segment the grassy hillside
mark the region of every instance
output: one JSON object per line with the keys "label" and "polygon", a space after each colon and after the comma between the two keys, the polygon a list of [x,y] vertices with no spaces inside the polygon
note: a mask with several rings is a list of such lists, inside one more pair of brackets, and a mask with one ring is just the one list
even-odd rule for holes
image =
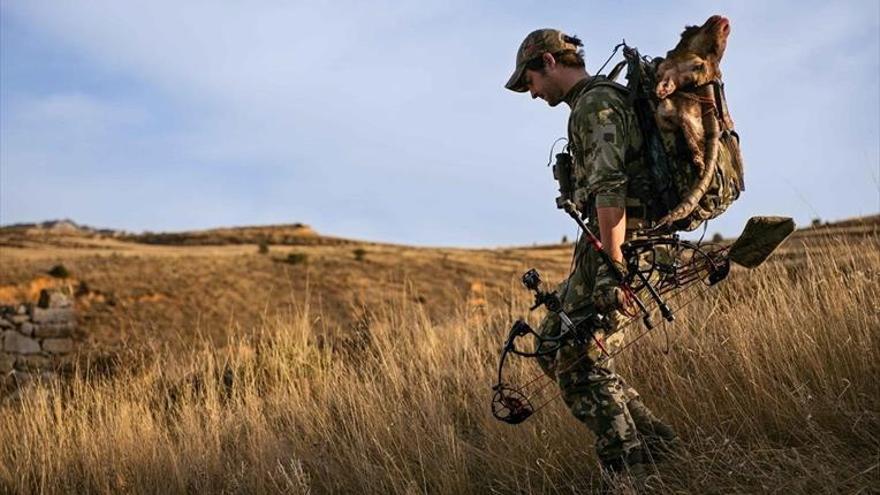
{"label": "grassy hillside", "polygon": [[[497,250],[418,249],[396,246],[305,246],[288,262],[289,247],[273,246],[268,254],[258,254],[256,246],[147,246],[117,241],[108,248],[29,247],[1,257],[4,290],[17,295],[58,280],[40,275],[58,261],[68,267],[78,291],[86,327],[96,341],[153,346],[154,350],[105,378],[79,376],[67,384],[33,388],[20,403],[6,406],[0,420],[0,492],[168,493],[200,492],[367,493],[586,493],[599,483],[590,435],[557,400],[517,428],[496,422],[488,412],[500,340],[513,319],[527,314],[528,294],[517,286],[520,272],[535,265],[557,280],[567,271],[569,247]],[[684,445],[674,462],[659,465],[649,493],[871,493],[880,491],[880,364],[880,310],[880,236],[871,228],[828,235],[820,228],[801,231],[779,256],[753,272],[736,269],[725,283],[680,313],[676,324],[658,331],[616,360],[618,369],[683,436]],[[512,378],[521,382],[539,372],[533,362],[513,361]]]}
{"label": "grassy hillside", "polygon": [[[0,304],[37,300],[40,289],[60,285],[75,293],[82,327],[93,348],[107,350],[123,346],[160,345],[187,348],[205,339],[216,345],[223,344],[232,328],[254,326],[267,317],[288,313],[308,302],[322,315],[317,325],[327,332],[354,329],[371,309],[403,296],[423,307],[431,318],[439,321],[462,307],[481,312],[487,303],[504,304],[512,290],[518,290],[520,273],[536,265],[551,278],[560,279],[567,270],[571,248],[563,245],[540,249],[517,249],[475,250],[420,248],[351,241],[339,242],[318,236],[308,245],[293,246],[269,244],[262,255],[257,244],[219,241],[217,245],[149,245],[116,238],[52,233],[45,230],[8,236],[0,261]],[[69,277],[59,280],[46,273],[59,263],[67,269]],[[196,234],[174,234],[186,244]]]}
{"label": "grassy hillside", "polygon": [[[36,300],[42,287],[64,286],[77,295],[82,329],[94,348],[105,352],[122,346],[163,345],[189,347],[204,338],[221,345],[232,327],[253,327],[265,317],[288,313],[308,301],[321,315],[320,327],[327,331],[355,328],[371,308],[397,298],[402,294],[422,306],[431,319],[438,322],[463,306],[476,313],[490,305],[508,304],[512,292],[519,292],[519,274],[535,266],[550,280],[560,280],[569,269],[571,245],[485,250],[418,248],[323,237],[303,224],[217,229],[192,232],[134,235],[79,226],[69,220],[0,228],[0,304]],[[812,250],[849,250],[880,233],[880,215],[799,230],[776,255],[776,260],[800,260]],[[51,278],[46,272],[60,263],[71,273],[67,279]],[[259,254],[258,243],[267,242],[268,253]]]}

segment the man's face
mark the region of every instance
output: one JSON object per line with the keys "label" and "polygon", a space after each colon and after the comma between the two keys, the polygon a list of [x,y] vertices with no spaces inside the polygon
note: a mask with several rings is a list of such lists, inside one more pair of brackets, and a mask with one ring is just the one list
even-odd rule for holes
{"label": "man's face", "polygon": [[524,76],[524,81],[529,92],[533,98],[540,98],[545,100],[549,106],[554,107],[560,103],[565,95],[561,87],[553,76],[554,72],[550,70],[538,71],[530,69],[526,69]]}

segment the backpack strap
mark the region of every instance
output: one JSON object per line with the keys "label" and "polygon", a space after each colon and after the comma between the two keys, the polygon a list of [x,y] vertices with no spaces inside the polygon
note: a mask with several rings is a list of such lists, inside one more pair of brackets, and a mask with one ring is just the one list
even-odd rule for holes
{"label": "backpack strap", "polygon": [[628,62],[627,60],[623,60],[615,65],[613,69],[608,73],[607,79],[614,82],[622,71],[623,68],[627,66]]}
{"label": "backpack strap", "polygon": [[[610,87],[614,88],[627,96],[630,94],[630,90],[625,86],[614,81],[604,76],[594,76],[581,93],[582,94],[596,87]],[[618,70],[616,66],[614,70]]]}

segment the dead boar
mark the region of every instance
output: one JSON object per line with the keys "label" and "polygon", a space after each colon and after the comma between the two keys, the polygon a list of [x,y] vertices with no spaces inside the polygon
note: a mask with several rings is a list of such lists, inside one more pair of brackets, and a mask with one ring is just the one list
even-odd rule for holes
{"label": "dead boar", "polygon": [[656,114],[657,123],[662,129],[670,131],[681,129],[686,144],[693,156],[693,162],[699,172],[699,177],[679,204],[658,222],[661,226],[668,225],[689,215],[706,192],[715,173],[719,142],[720,128],[716,113],[714,90],[710,82],[721,79],[720,62],[725,50],[730,29],[729,21],[724,17],[716,15],[711,17],[701,26],[690,26],[686,27],[677,46],[671,50],[657,68],[656,96],[660,99]]}

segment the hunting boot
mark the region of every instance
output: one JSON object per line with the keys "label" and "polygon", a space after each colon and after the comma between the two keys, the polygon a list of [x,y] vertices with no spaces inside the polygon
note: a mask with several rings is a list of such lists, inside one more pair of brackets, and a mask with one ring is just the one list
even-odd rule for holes
{"label": "hunting boot", "polygon": [[652,471],[647,455],[643,448],[637,448],[622,457],[601,460],[602,472],[602,484],[601,493],[617,493],[619,489],[627,486],[639,489],[644,487]]}
{"label": "hunting boot", "polygon": [[645,446],[648,462],[660,462],[674,450],[678,443],[677,436],[672,427],[662,421],[654,415],[640,399],[636,398],[629,401],[627,407]]}

